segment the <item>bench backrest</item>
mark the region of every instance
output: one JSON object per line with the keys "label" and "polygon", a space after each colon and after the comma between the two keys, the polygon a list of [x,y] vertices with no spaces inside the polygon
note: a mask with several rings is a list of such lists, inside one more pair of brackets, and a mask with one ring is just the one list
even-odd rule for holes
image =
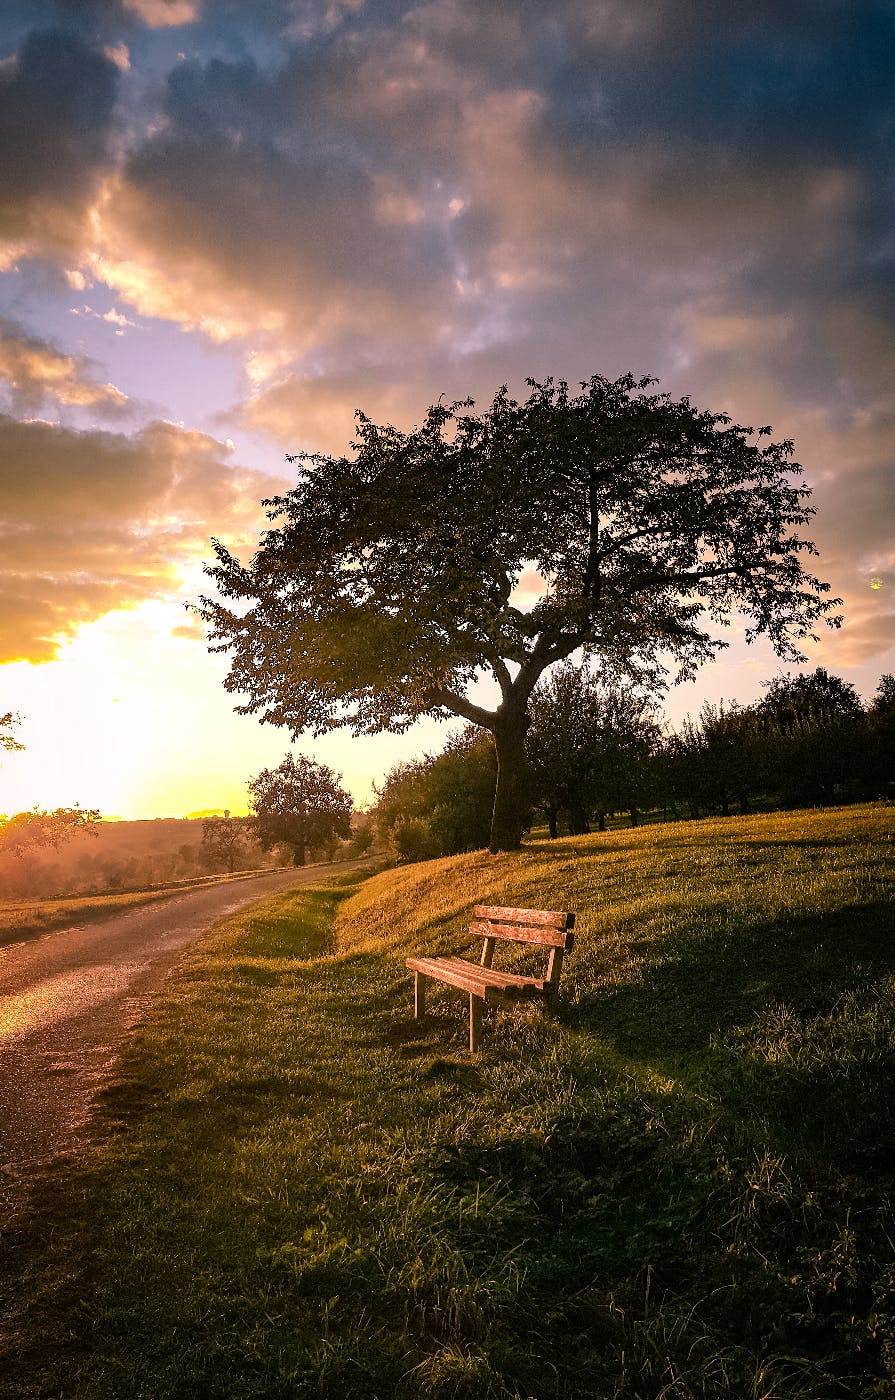
{"label": "bench backrest", "polygon": [[574,942],[573,928],[575,920],[574,914],[564,911],[552,911],[479,905],[474,907],[474,920],[470,925],[470,933],[484,937],[481,965],[491,967],[493,959],[496,939],[539,945],[549,948],[547,982],[555,987],[559,980],[564,952],[572,950]]}

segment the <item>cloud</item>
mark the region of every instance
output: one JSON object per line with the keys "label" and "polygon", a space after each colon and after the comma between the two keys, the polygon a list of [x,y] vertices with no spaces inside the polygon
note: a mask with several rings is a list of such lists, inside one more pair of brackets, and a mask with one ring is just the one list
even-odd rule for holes
{"label": "cloud", "polygon": [[19,412],[35,412],[50,400],[65,406],[86,407],[105,414],[120,414],[128,404],[127,396],[112,384],[97,382],[93,374],[94,364],[87,356],[66,354],[41,339],[30,336],[16,323],[0,317],[0,381],[7,383],[13,404]]}
{"label": "cloud", "polygon": [[0,661],[49,661],[82,623],[153,598],[176,596],[186,571],[210,555],[209,536],[215,534],[244,549],[254,547],[263,518],[259,501],[286,485],[266,475],[228,465],[226,448],[209,436],[157,421],[133,437],[97,431],[76,432],[38,421],[20,422],[0,415],[0,588],[4,601]]}
{"label": "cloud", "polygon": [[[0,118],[22,145],[7,97],[26,90],[43,146],[74,140],[70,185],[12,170],[8,246],[48,249],[117,292],[116,318],[135,308],[241,349],[246,373],[242,423],[270,433],[287,448],[346,449],[355,408],[409,427],[438,396],[487,398],[503,381],[522,392],[524,376],[655,373],[667,389],[794,437],[816,488],[823,563],[855,616],[854,647],[889,644],[883,592],[867,592],[866,569],[888,570],[892,425],[886,410],[895,358],[889,55],[895,38],[891,4],[761,0],[732,14],[707,0],[519,0],[379,0],[186,4],[131,0],[131,58],[135,70],[146,45],[174,54],[162,22],[190,11],[190,54],[141,96],[114,164],[109,157],[115,85],[134,81],[82,41],[106,98],[80,137],[66,78],[61,116],[34,78],[41,61],[34,35],[0,79]],[[60,35],[39,40],[68,73]],[[44,218],[51,194],[61,202],[59,220]],[[106,28],[107,53],[118,53],[119,34]],[[159,32],[135,34],[137,20]]]}
{"label": "cloud", "polygon": [[372,170],[359,129],[330,132],[325,112],[313,113],[315,96],[328,103],[324,73],[298,60],[283,73],[265,74],[251,62],[227,63],[217,60],[203,66],[184,62],[169,75],[164,127],[131,156],[118,178],[109,181],[97,212],[99,237],[92,271],[144,314],[164,317],[203,331],[214,340],[252,339],[254,350],[288,342],[294,356],[313,349],[350,329],[393,349],[407,338],[431,339],[439,334],[456,271],[444,230],[454,221],[447,196],[408,187],[397,170]]}
{"label": "cloud", "polygon": [[80,248],[87,236],[89,211],[100,173],[110,159],[110,138],[119,74],[116,63],[73,32],[54,29],[30,32],[14,62],[0,71],[0,254],[5,242],[12,255],[39,253],[64,256],[67,250]]}
{"label": "cloud", "polygon": [[132,14],[150,28],[175,27],[195,23],[199,17],[201,10],[200,0],[121,0],[122,9],[127,13]]}

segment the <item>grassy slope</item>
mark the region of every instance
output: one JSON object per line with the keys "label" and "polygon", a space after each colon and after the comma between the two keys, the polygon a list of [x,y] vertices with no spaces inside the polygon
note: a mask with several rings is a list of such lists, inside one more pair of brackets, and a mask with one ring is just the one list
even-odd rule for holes
{"label": "grassy slope", "polygon": [[[123,1083],[105,1104],[111,1130],[84,1169],[46,1185],[38,1236],[11,1237],[18,1270],[5,1395],[103,1397],[491,1397],[817,1397],[890,1395],[895,1371],[895,1256],[891,1210],[895,1060],[895,824],[891,807],[869,807],[650,828],[540,844],[507,858],[478,854],[382,874],[357,888],[302,890],[224,924],[191,958],[173,993],[158,1003],[125,1062]],[[426,1024],[410,1020],[406,952],[463,948],[466,913],[477,900],[576,909],[577,937],[554,1018],[528,1008],[497,1015],[475,1062],[463,1054],[465,1011],[459,993],[437,992]]]}

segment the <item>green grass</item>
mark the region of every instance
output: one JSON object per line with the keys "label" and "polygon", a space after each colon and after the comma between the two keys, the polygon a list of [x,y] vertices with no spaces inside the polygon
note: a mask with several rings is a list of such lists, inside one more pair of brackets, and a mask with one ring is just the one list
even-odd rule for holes
{"label": "green grass", "polygon": [[[93,1399],[468,1397],[472,1400],[684,1400],[724,1396],[762,1400],[890,1396],[895,1378],[895,1226],[892,1214],[895,1066],[895,823],[889,806],[661,826],[537,843],[510,857],[477,854],[294,891],[223,924],[197,950],[135,1038],[102,1111],[105,1128],[89,1158],[44,1183],[32,1226],[9,1231],[8,1329],[0,1396]],[[434,991],[426,1023],[412,1022],[406,953],[464,948],[469,907],[480,900],[576,910],[576,938],[554,1014],[527,1007],[486,1017],[484,1051],[465,1055],[465,1003],[448,988]]]}

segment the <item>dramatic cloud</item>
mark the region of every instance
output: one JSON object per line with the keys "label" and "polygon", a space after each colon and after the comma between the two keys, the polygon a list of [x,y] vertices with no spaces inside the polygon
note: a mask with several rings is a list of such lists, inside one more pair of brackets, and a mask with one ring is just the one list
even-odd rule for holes
{"label": "dramatic cloud", "polygon": [[0,67],[0,263],[34,252],[62,254],[83,244],[88,234],[88,213],[100,172],[109,160],[109,142],[119,74],[117,63],[70,31],[46,30],[29,33],[18,55]]}
{"label": "dramatic cloud", "polygon": [[162,422],[153,423],[133,438],[98,431],[78,433],[38,421],[20,422],[0,416],[0,594],[3,598],[0,662],[16,660],[45,661],[55,656],[60,641],[74,634],[78,626],[107,612],[178,592],[184,570],[210,554],[208,537],[213,532],[244,548],[255,541],[263,518],[258,501],[281,485],[268,477],[227,465],[227,449],[210,437]]}
{"label": "dramatic cloud", "polygon": [[[701,0],[418,0],[261,0],[251,5],[225,0],[100,0],[66,9],[80,30],[30,33],[0,72],[0,226],[10,257],[29,250],[59,257],[70,278],[91,278],[118,295],[109,322],[154,316],[239,352],[245,371],[243,404],[219,406],[231,421],[271,435],[283,448],[345,449],[355,407],[407,427],[440,395],[486,399],[503,381],[520,391],[525,376],[657,373],[664,388],[791,436],[815,486],[823,571],[848,601],[848,630],[839,639],[851,658],[891,644],[887,586],[868,590],[868,570],[889,579],[893,424],[888,409],[895,358],[891,144],[895,111],[889,56],[895,47],[895,13],[887,0],[764,0],[732,10]],[[18,339],[0,364],[22,407],[33,411],[38,395],[104,407],[91,366]]]}
{"label": "dramatic cloud", "polygon": [[97,383],[94,373],[94,366],[87,356],[65,354],[41,339],[30,336],[17,324],[0,317],[0,382],[6,382],[13,405],[18,412],[35,412],[50,400],[65,406],[87,407],[104,414],[118,414],[127,406],[127,397],[111,383]]}

